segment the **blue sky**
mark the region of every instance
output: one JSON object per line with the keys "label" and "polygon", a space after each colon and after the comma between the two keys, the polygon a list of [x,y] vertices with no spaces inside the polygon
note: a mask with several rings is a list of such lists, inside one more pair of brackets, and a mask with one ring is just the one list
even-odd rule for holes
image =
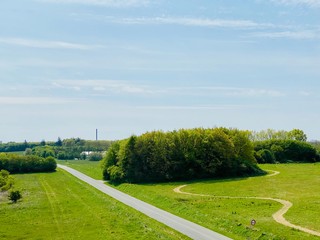
{"label": "blue sky", "polygon": [[99,129],[99,139],[119,139],[153,130],[171,130],[183,128],[224,126],[258,131],[269,128],[280,130],[302,129],[307,133],[309,140],[320,139],[320,129],[318,125],[320,101],[320,0],[171,0],[2,0],[0,11],[0,106],[1,110],[0,129],[0,141],[36,141],[75,137],[95,139],[95,128]]}

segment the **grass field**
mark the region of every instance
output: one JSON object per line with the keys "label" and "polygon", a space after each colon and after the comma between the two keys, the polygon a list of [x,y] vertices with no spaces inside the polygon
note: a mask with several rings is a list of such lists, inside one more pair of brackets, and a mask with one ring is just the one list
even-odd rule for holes
{"label": "grass field", "polygon": [[[320,238],[282,225],[274,221],[271,215],[281,208],[281,204],[274,201],[251,199],[234,199],[220,198],[214,196],[233,196],[244,197],[248,196],[280,198],[292,202],[293,206],[285,215],[286,219],[294,224],[315,230],[320,232],[320,207],[320,164],[280,164],[278,165],[259,165],[266,170],[280,171],[280,174],[271,177],[267,176],[248,178],[167,183],[161,184],[122,184],[116,187],[129,194],[168,211],[226,235],[234,239],[294,239],[308,239],[315,240]],[[112,238],[119,239],[154,239],[162,238],[154,235],[128,235],[136,228],[140,229],[142,225],[138,224],[140,228],[135,226],[135,221],[141,222],[139,217],[134,216],[129,227],[124,223],[118,224],[116,215],[109,214],[110,208],[96,210],[101,213],[105,210],[108,217],[102,217],[116,223],[109,225],[101,225],[101,221],[97,221],[97,226],[90,224],[92,217],[89,213],[79,213],[82,218],[83,226],[88,225],[82,234],[89,232],[94,238],[90,239],[100,239],[92,233],[97,229],[105,229],[106,233],[110,232],[113,226],[119,226]],[[96,179],[102,178],[99,162],[77,161],[71,160],[58,162],[74,168]],[[86,191],[93,192],[95,197],[101,194],[96,191],[67,175],[59,170],[54,178],[46,179],[46,181],[59,181],[53,192],[61,191],[59,184],[64,185],[68,178],[68,183],[75,181],[72,185],[77,184],[85,187]],[[167,234],[162,239],[178,239],[182,236],[170,230],[162,230],[166,227],[152,227],[152,233]],[[97,208],[101,201],[108,201],[108,205],[126,208],[119,203],[114,202],[106,196],[106,200],[97,200],[92,196],[92,209]],[[173,189],[184,184],[188,185],[181,190],[186,192],[210,195],[213,196],[192,196],[175,193]],[[8,209],[17,207],[6,203],[0,203],[0,225],[2,226],[3,205]],[[71,236],[67,237],[69,233],[75,231],[74,225],[80,225],[76,223],[70,223],[72,227],[63,231],[68,232],[65,239],[78,239]],[[16,176],[22,179],[31,177],[40,179],[51,174],[31,175]],[[72,199],[79,198],[84,200],[85,195],[68,185],[68,186],[77,197]],[[70,208],[76,213],[79,208],[84,208],[78,203]],[[63,224],[65,217],[57,220],[63,229],[66,224]],[[250,220],[255,219],[257,223],[254,227],[250,226]],[[51,220],[51,231],[57,228]],[[39,230],[28,227],[35,233]],[[3,231],[1,226],[0,235],[1,240]],[[12,218],[11,223],[19,220]],[[59,239],[57,235],[51,239]],[[43,199],[43,205],[48,200]],[[22,204],[26,203],[24,198]],[[64,204],[61,209],[65,209]],[[124,214],[118,218],[123,218]]]}
{"label": "grass field", "polygon": [[[320,164],[290,164],[286,165],[261,165],[262,169],[280,171],[280,174],[272,177],[267,176],[250,178],[201,181],[159,184],[121,184],[116,188],[138,198],[209,228],[217,231],[235,239],[320,239],[320,238],[282,225],[274,221],[271,215],[283,206],[275,201],[249,199],[230,199],[215,197],[213,196],[225,196],[244,197],[248,196],[261,197],[270,197],[284,199],[292,202],[293,206],[285,216],[287,220],[294,224],[320,231],[320,220],[319,216],[320,212]],[[213,195],[210,197],[184,195],[173,192],[173,188],[184,184],[189,184],[182,190],[187,192]],[[250,220],[255,219],[257,223],[255,227],[250,227]]]}
{"label": "grass field", "polygon": [[91,177],[98,180],[102,180],[103,179],[102,170],[100,167],[100,162],[96,161],[78,160],[66,160],[68,161],[62,160],[58,160],[57,163],[71,167],[77,170],[86,174]]}
{"label": "grass field", "polygon": [[[271,177],[267,176],[237,179],[212,180],[188,182],[180,182],[160,184],[122,184],[116,187],[120,190],[161,208],[224,234],[234,239],[311,239],[311,240],[320,238],[282,225],[274,221],[271,215],[281,208],[281,204],[274,201],[250,199],[230,199],[215,197],[213,196],[224,196],[245,197],[249,196],[260,197],[270,197],[284,199],[293,203],[293,207],[285,214],[285,218],[292,223],[320,232],[320,220],[319,216],[320,212],[320,164],[280,164],[278,165],[260,165],[260,167],[266,170],[280,171],[280,174]],[[81,163],[73,162],[75,168],[92,176],[96,176],[96,170],[100,171],[96,163],[84,162]],[[211,195],[211,197],[192,196],[184,195],[173,192],[173,188],[186,184],[188,185],[182,190],[187,192]],[[250,226],[250,222],[254,218],[257,222],[254,228]],[[92,168],[94,163],[96,166]]]}
{"label": "grass field", "polygon": [[171,229],[116,201],[88,185],[78,180],[69,174],[59,169],[56,173],[15,175],[16,181],[16,188],[22,189],[23,199],[16,204],[10,204],[2,193],[0,197],[0,239],[90,239],[94,240],[99,239],[187,239],[187,238]]}

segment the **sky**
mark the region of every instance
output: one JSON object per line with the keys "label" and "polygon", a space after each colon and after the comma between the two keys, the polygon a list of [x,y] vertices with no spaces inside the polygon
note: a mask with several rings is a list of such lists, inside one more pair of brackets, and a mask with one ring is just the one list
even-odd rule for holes
{"label": "sky", "polygon": [[307,134],[309,140],[320,140],[320,128],[318,122],[320,115],[320,0],[138,0],[1,0],[0,15],[0,141],[48,141],[76,137],[84,139],[95,139],[95,130],[99,130],[99,139],[117,140],[155,130],[169,131],[184,128],[209,127],[223,127],[257,131],[268,129],[282,130],[301,129]]}

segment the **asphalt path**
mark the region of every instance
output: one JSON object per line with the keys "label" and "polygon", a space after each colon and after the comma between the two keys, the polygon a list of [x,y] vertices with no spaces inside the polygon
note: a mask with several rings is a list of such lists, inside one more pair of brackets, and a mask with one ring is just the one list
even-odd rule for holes
{"label": "asphalt path", "polygon": [[58,167],[65,170],[79,179],[89,184],[95,188],[115,199],[127,205],[160,222],[193,239],[202,240],[231,240],[229,238],[199,225],[167,212],[147,203],[133,197],[106,185],[102,182],[94,179],[78,171],[66,166],[58,164]]}

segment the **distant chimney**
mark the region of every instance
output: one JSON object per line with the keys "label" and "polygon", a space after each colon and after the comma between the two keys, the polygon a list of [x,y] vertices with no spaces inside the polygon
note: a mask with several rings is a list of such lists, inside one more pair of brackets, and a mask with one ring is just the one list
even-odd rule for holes
{"label": "distant chimney", "polygon": [[96,129],[96,142],[98,139],[98,129]]}

